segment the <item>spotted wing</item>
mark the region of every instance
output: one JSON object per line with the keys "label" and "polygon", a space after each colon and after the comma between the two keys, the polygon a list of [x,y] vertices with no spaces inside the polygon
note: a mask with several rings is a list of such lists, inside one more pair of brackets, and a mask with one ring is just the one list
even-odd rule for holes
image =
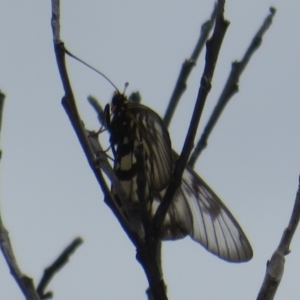
{"label": "spotted wing", "polygon": [[170,137],[167,130],[160,117],[153,111],[149,108],[139,104],[128,102],[126,108],[120,118],[120,123],[115,116],[111,130],[115,148],[114,152],[115,160],[115,171],[129,199],[133,202],[138,202],[138,197],[137,193],[138,187],[137,181],[138,169],[135,151],[139,148],[143,151],[145,174],[147,178],[146,197],[148,197],[151,191],[160,191],[166,187],[169,181],[172,171],[173,163]]}
{"label": "spotted wing", "polygon": [[135,104],[133,102],[128,112],[132,119],[135,119],[136,126],[143,141],[143,147],[146,155],[146,159],[149,160],[148,164],[153,176],[153,190],[160,191],[166,187],[169,182],[172,173],[173,163],[171,145],[169,134],[161,118],[153,111],[147,107],[140,104]]}
{"label": "spotted wing", "polygon": [[[176,193],[166,216],[163,226],[162,233],[162,239],[166,240],[183,238],[187,235],[205,247],[210,252],[227,261],[234,262],[244,262],[250,260],[253,255],[252,248],[243,231],[233,216],[219,198],[212,190],[190,167],[186,167],[182,179],[182,184]],[[152,206],[152,214],[154,214],[165,192],[165,189],[155,197]]]}

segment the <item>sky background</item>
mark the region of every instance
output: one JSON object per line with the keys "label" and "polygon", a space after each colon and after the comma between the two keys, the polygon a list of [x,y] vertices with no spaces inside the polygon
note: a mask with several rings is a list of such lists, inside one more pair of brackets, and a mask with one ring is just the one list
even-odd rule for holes
{"label": "sky background", "polygon": [[[55,60],[50,23],[51,11],[50,1],[2,1],[0,12],[0,88],[6,95],[1,143],[3,152],[0,175],[1,213],[11,238],[17,259],[22,271],[39,282],[44,270],[74,237],[81,236],[85,242],[50,284],[56,300],[69,299],[146,299],[145,290],[148,285],[142,269],[135,259],[135,250],[113,214],[104,203],[102,193],[90,169],[61,103],[63,91]],[[240,91],[230,102],[212,134],[207,148],[197,162],[196,169],[223,200],[242,226],[253,246],[254,256],[250,262],[243,264],[230,264],[215,257],[189,238],[163,244],[163,268],[169,296],[171,300],[192,299],[255,299],[264,277],[266,264],[279,242],[292,210],[300,172],[300,81],[300,49],[299,20],[300,2],[296,0],[251,1],[227,0],[225,16],[231,22],[222,46],[212,85],[198,133],[199,136],[224,86],[233,61],[241,59],[251,40],[272,6],[278,8],[273,24],[264,37],[263,43],[250,62],[240,81]],[[183,61],[189,57],[198,38],[201,24],[210,17],[213,6],[212,0],[166,1],[86,1],[64,0],[61,7],[61,36],[69,50],[102,71],[122,90],[125,82],[130,82],[127,92],[140,91],[144,103],[163,116]],[[103,105],[110,101],[114,89],[103,78],[72,59],[68,59],[69,72],[81,115],[87,128],[97,130],[99,126],[96,115],[85,98],[90,94],[98,98]],[[188,82],[188,87],[170,127],[173,148],[180,152],[186,134],[203,69],[203,52]],[[300,235],[298,230],[295,236],[286,263],[284,276],[275,299],[299,299]],[[2,255],[0,255],[0,299],[23,299],[21,292],[11,276]],[[108,144],[108,136],[104,134],[100,140]]]}

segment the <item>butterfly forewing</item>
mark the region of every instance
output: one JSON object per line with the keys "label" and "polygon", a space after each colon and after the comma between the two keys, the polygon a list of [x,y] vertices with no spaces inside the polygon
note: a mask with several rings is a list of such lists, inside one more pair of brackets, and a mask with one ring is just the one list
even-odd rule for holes
{"label": "butterfly forewing", "polygon": [[142,149],[144,162],[144,170],[147,180],[145,197],[149,198],[152,191],[160,191],[167,186],[172,172],[172,160],[171,143],[168,132],[159,116],[152,110],[140,104],[131,102],[126,99],[124,95],[118,93],[113,97],[112,104],[112,118],[109,122],[108,127],[111,135],[110,140],[115,158],[114,168],[126,194],[132,202],[138,202],[138,187],[137,183],[138,167],[136,159],[135,152],[138,147]]}
{"label": "butterfly forewing", "polygon": [[[178,188],[165,219],[162,230],[162,239],[178,239],[190,235],[196,241],[203,245],[207,250],[225,260],[232,262],[241,262],[250,260],[253,255],[251,246],[243,231],[233,216],[215,193],[211,189],[191,168],[187,167],[184,172],[182,179],[182,185]],[[155,195],[152,207],[152,214],[154,214],[164,194],[165,190]]]}
{"label": "butterfly forewing", "polygon": [[150,114],[150,109],[142,105],[132,104],[132,107],[130,107],[129,114],[133,115],[132,117],[136,116],[137,124],[141,135],[146,156],[149,161],[149,168],[152,172],[153,180],[153,190],[159,191],[166,187],[169,182],[170,177],[172,172],[172,160],[171,143],[168,132],[165,127],[160,117],[152,110]]}

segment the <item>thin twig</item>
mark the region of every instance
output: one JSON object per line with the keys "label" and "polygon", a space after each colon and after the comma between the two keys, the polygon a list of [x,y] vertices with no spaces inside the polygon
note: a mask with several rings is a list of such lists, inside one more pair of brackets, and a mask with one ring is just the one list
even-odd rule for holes
{"label": "thin twig", "polygon": [[[33,280],[24,274],[22,272],[19,267],[10,241],[9,234],[3,223],[0,213],[0,247],[6,262],[8,266],[13,277],[17,283],[25,297],[30,300],[38,300],[40,299],[38,295],[35,290]],[[1,135],[1,128],[3,111],[5,95],[0,91],[0,137]],[[1,151],[0,149],[0,153],[2,153]],[[1,155],[0,158],[1,160]]]}
{"label": "thin twig", "polygon": [[60,40],[60,1],[58,0],[51,0],[52,9],[52,13],[51,24],[53,35],[53,41],[54,43],[58,43]]}
{"label": "thin twig", "polygon": [[237,61],[232,64],[232,68],[226,83],[216,106],[194,150],[189,161],[189,164],[192,168],[202,151],[206,148],[208,139],[221,114],[231,98],[232,98],[234,94],[238,92],[238,85],[240,77],[255,51],[258,49],[262,42],[262,38],[264,34],[268,29],[272,23],[273,18],[276,12],[276,9],[271,7],[270,10],[270,14],[267,16],[262,25],[254,37],[244,56],[240,62]]}
{"label": "thin twig", "polygon": [[96,98],[90,95],[87,99],[90,104],[94,109],[97,112],[98,120],[100,124],[104,124],[104,118],[103,120],[104,116],[104,112],[103,108],[99,102]]}
{"label": "thin twig", "polygon": [[38,283],[37,292],[38,294],[41,299],[45,299],[52,298],[53,294],[52,292],[46,292],[46,289],[48,285],[57,272],[59,272],[66,264],[69,260],[70,257],[83,242],[83,240],[79,237],[77,237],[68,245],[54,262],[48,267],[44,270],[44,273],[39,284]]}
{"label": "thin twig", "polygon": [[215,4],[213,11],[211,15],[211,18],[202,25],[201,28],[200,36],[197,42],[192,54],[190,58],[186,60],[182,65],[181,71],[179,75],[172,95],[163,120],[166,126],[169,127],[172,118],[181,97],[186,89],[187,85],[187,80],[191,72],[193,67],[195,66],[199,56],[204,46],[213,27],[216,16],[217,4]]}
{"label": "thin twig", "polygon": [[285,260],[285,256],[290,253],[290,245],[293,237],[298,225],[300,217],[300,176],[299,178],[299,183],[295,201],[294,206],[291,217],[289,221],[288,227],[285,229],[280,242],[277,248],[273,254],[270,261],[269,260],[267,264],[267,268],[264,280],[261,288],[258,295],[257,300],[270,300],[274,299],[275,294],[283,276]]}
{"label": "thin twig", "polygon": [[169,207],[177,189],[180,185],[182,175],[193,147],[194,140],[200,119],[207,96],[211,88],[211,84],[218,56],[221,46],[224,37],[229,24],[229,22],[224,19],[224,10],[225,0],[219,0],[217,6],[217,14],[214,31],[212,37],[207,43],[206,62],[200,84],[200,86],[193,114],[183,148],[180,156],[176,163],[172,177],[163,199],[157,210],[153,219],[153,226],[157,229],[157,233],[160,234],[161,227],[162,225]]}

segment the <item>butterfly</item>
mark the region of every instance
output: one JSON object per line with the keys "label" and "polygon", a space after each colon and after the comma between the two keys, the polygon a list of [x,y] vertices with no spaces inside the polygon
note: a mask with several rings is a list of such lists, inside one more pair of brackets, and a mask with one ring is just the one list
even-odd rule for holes
{"label": "butterfly", "polygon": [[[159,115],[149,108],[141,104],[129,101],[123,93],[115,92],[110,106],[106,105],[104,114],[106,126],[110,134],[110,142],[114,158],[114,170],[132,206],[139,206],[139,183],[138,179],[140,167],[136,153],[138,148],[143,158],[143,171],[145,175],[144,198],[149,216],[153,217],[164,195],[173,171],[174,164],[178,156],[172,149],[168,131]],[[241,227],[227,208],[213,191],[191,167],[187,166],[182,177],[182,184],[177,190],[166,215],[161,231],[161,240],[174,240],[182,238],[188,235],[218,257],[230,262],[244,262],[250,260],[253,255],[251,246]],[[116,196],[112,185],[112,193]]]}

